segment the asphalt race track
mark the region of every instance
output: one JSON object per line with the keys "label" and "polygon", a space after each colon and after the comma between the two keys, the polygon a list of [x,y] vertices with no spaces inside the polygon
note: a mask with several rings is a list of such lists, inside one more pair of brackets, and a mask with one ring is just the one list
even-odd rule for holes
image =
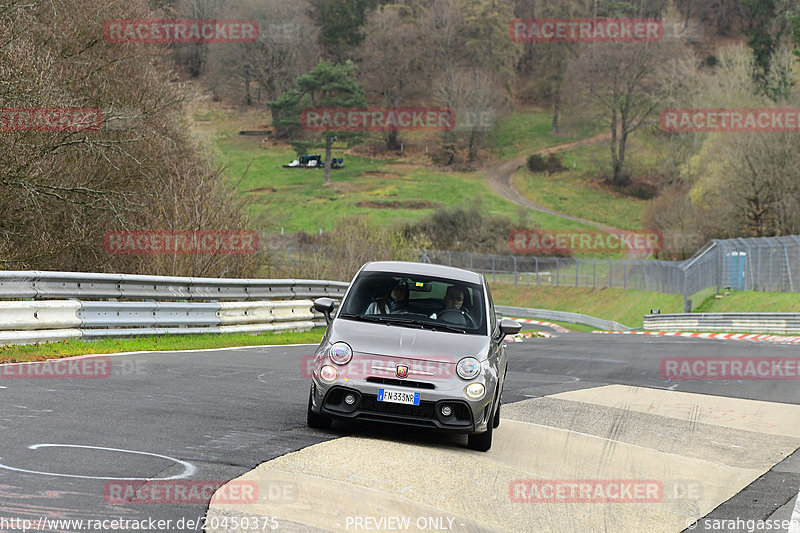
{"label": "asphalt race track", "polygon": [[[759,531],[786,531],[800,486],[800,411],[797,380],[665,381],[659,374],[663,357],[797,357],[798,347],[773,344],[681,338],[572,333],[508,344],[509,369],[500,424],[490,453],[470,452],[463,437],[363,425],[335,424],[331,431],[309,430],[304,421],[309,388],[302,359],[314,352],[311,346],[266,347],[187,352],[125,354],[103,359],[111,364],[111,375],[65,378],[3,364],[0,385],[0,531],[439,531],[615,531]],[[209,506],[210,493],[232,479],[216,495]],[[555,502],[546,488],[562,490]]]}

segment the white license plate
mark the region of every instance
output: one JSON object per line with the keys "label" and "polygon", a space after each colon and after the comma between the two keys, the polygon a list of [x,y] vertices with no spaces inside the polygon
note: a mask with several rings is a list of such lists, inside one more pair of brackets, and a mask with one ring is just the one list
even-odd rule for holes
{"label": "white license plate", "polygon": [[379,388],[377,400],[381,402],[384,402],[413,405],[418,406],[420,402],[420,393],[416,392],[417,393],[380,389]]}

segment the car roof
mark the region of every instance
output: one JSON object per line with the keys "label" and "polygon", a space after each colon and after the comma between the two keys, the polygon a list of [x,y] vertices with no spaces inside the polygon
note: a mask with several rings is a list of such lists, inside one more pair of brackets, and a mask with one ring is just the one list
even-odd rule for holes
{"label": "car roof", "polygon": [[362,269],[362,272],[381,272],[416,275],[439,277],[451,279],[457,281],[479,284],[481,283],[481,278],[480,274],[470,271],[458,268],[427,263],[395,261],[368,262]]}

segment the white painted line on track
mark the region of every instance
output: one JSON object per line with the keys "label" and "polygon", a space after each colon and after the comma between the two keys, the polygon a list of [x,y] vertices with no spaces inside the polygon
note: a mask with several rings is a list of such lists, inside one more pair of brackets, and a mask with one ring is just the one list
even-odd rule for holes
{"label": "white painted line on track", "polygon": [[60,477],[103,480],[121,480],[148,481],[156,479],[160,481],[182,479],[189,477],[196,471],[196,467],[192,464],[188,462],[164,455],[154,453],[132,450],[94,446],[84,445],[62,444],[51,444],[43,443],[28,446],[29,449],[36,450],[41,448],[58,447],[86,449],[90,449],[142,455],[155,457],[172,461],[183,466],[184,468],[183,472],[179,474],[165,478],[120,477],[87,476],[83,475],[65,474],[50,472],[23,469],[0,464],[0,468],[17,472]]}

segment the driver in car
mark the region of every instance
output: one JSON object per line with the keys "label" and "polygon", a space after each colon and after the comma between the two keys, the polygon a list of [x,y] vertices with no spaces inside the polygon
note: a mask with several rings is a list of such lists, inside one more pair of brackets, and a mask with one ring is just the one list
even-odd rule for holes
{"label": "driver in car", "polygon": [[465,299],[466,289],[456,285],[452,285],[447,288],[444,299],[444,308],[436,313],[432,314],[429,318],[436,319],[442,315],[458,313],[469,318],[469,315],[466,310],[461,308]]}

